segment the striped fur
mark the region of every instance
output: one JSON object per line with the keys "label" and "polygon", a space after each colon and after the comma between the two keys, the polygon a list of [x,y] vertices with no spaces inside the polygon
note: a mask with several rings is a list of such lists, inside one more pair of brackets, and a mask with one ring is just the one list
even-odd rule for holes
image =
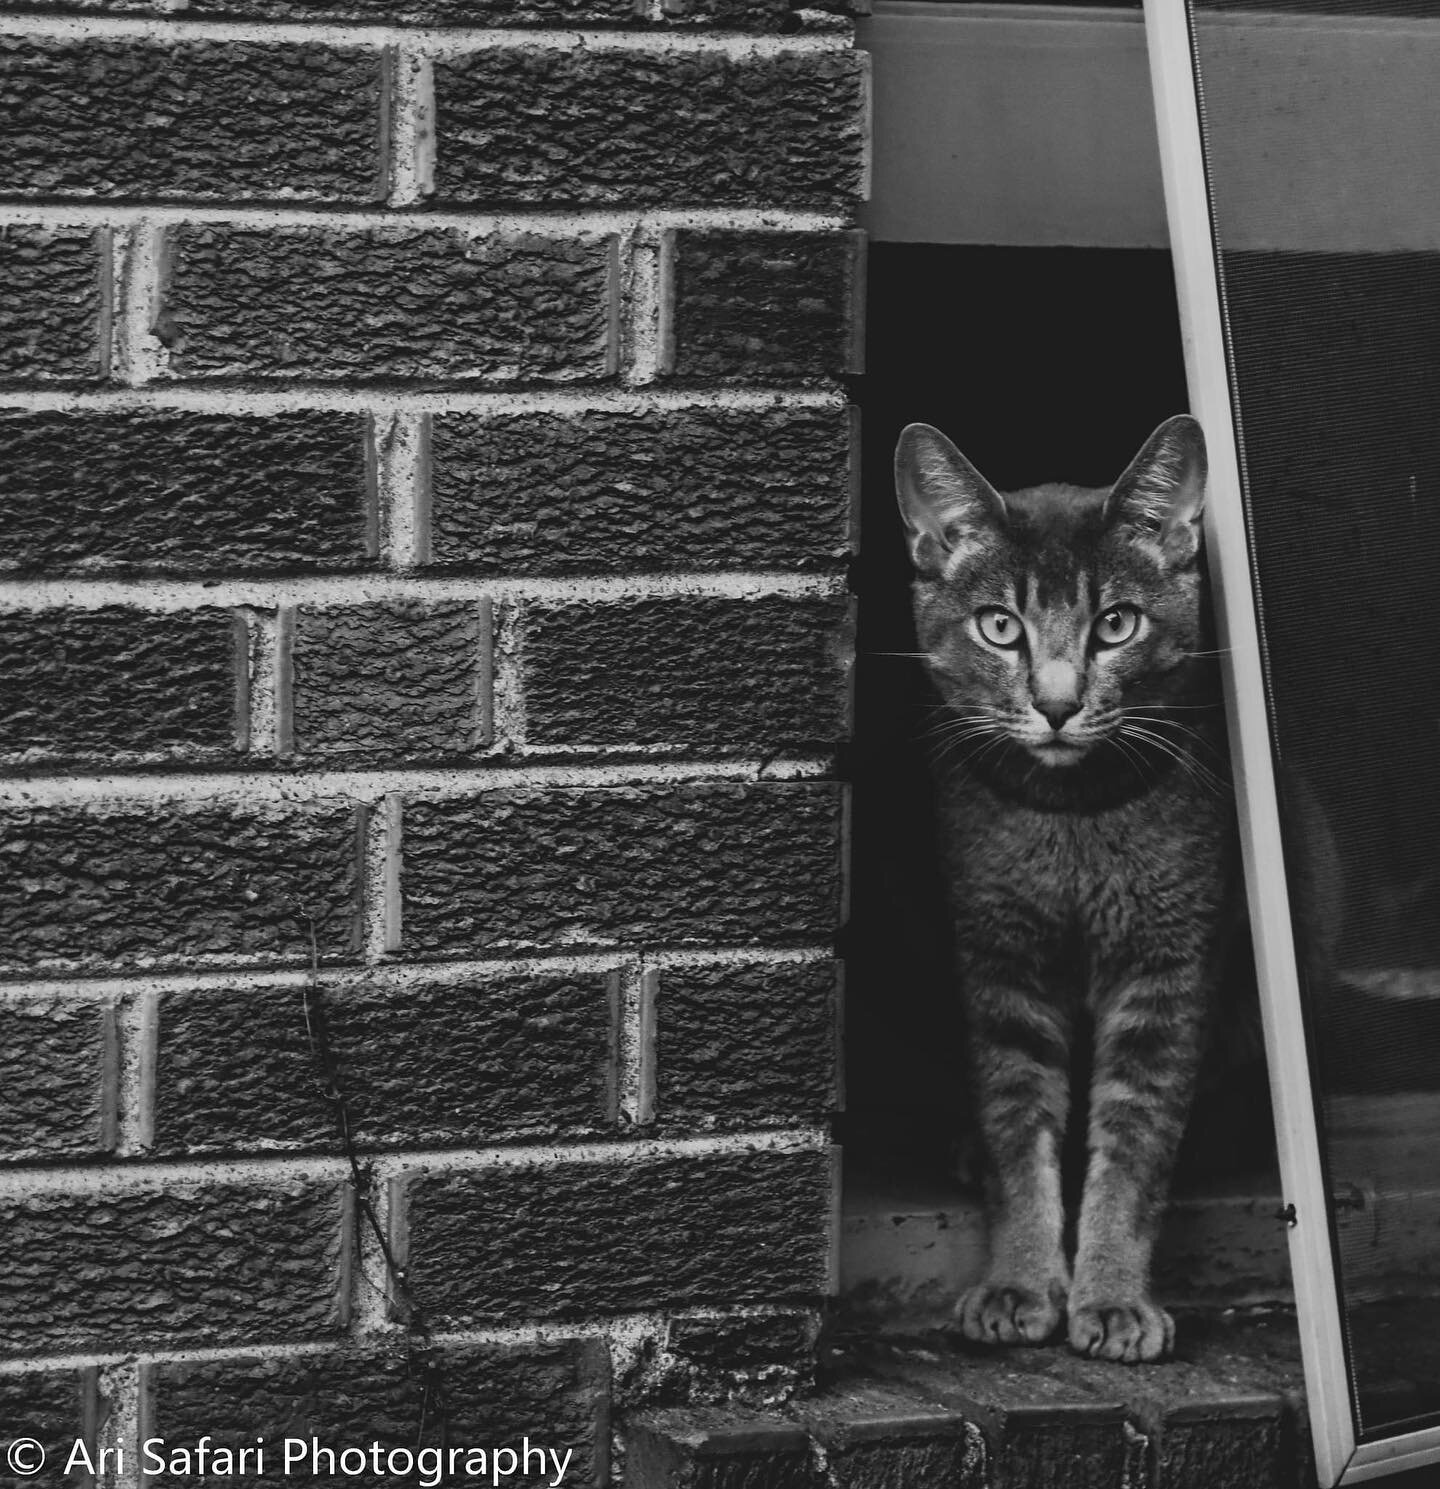
{"label": "striped fur", "polygon": [[[897,448],[897,486],[915,568],[914,606],[921,649],[942,703],[935,738],[940,831],[968,1024],[972,1075],[991,1182],[991,1259],[987,1278],[961,1301],[960,1326],[976,1341],[1041,1343],[1064,1326],[1073,1350],[1127,1363],[1168,1354],[1174,1327],[1149,1294],[1150,1252],[1196,1080],[1239,881],[1215,659],[1206,635],[1198,526],[1205,479],[1204,438],[1191,418],[1162,424],[1113,489],[1050,486],[998,494],[936,430],[911,425]],[[1059,1161],[1068,1122],[1084,1102],[1088,1160],[1070,1265]],[[1087,1093],[1070,1090],[1077,1059],[1092,1072]]]}

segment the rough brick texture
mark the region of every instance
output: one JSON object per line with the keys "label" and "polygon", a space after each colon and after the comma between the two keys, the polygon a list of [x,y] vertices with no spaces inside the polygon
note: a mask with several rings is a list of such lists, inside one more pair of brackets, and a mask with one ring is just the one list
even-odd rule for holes
{"label": "rough brick texture", "polygon": [[118,606],[91,611],[55,610],[0,614],[0,759],[23,762],[73,759],[112,759],[118,754],[176,760],[225,758],[243,741],[243,693],[239,690],[246,649],[244,625],[233,613],[215,609],[159,614]]}
{"label": "rough brick texture", "polygon": [[760,597],[740,600],[688,597],[528,606],[524,617],[522,650],[526,741],[532,745],[672,744],[698,750],[759,751],[831,746],[847,732],[849,651],[848,602],[844,596],[822,598]]}
{"label": "rough brick texture", "polygon": [[110,1011],[93,1000],[71,1000],[53,994],[40,994],[0,1006],[0,1091],[4,1092],[5,1120],[0,1129],[0,1157],[20,1159],[93,1156],[112,1143],[110,1103],[113,1099],[113,1042]]}
{"label": "rough brick texture", "polygon": [[615,984],[606,973],[532,976],[515,975],[453,983],[347,982],[310,993],[308,1028],[306,987],[167,991],[160,999],[155,1085],[154,1146],[161,1152],[336,1147],[337,1116],[323,1094],[322,1056],[309,1031],[328,1046],[356,1140],[379,1146],[475,1145],[500,1138],[600,1131],[614,1124]]}
{"label": "rough brick texture", "polygon": [[656,975],[655,1002],[656,1052],[656,1117],[663,1123],[740,1126],[769,1123],[824,1121],[838,1103],[839,964],[827,962],[665,968]]}
{"label": "rough brick texture", "polygon": [[5,287],[5,315],[0,318],[0,381],[92,382],[108,372],[108,231],[101,229],[0,224],[0,281]]}
{"label": "rough brick texture", "polygon": [[169,348],[170,371],[180,377],[344,378],[371,381],[396,378],[551,382],[603,377],[613,370],[612,286],[614,246],[609,238],[549,239],[532,235],[488,236],[455,229],[402,226],[357,232],[326,228],[254,229],[218,225],[175,228],[157,333]]}
{"label": "rough brick texture", "polygon": [[64,1474],[65,1453],[76,1440],[86,1440],[93,1457],[94,1440],[86,1425],[92,1419],[96,1384],[94,1370],[84,1369],[77,1371],[34,1372],[0,1376],[0,1461],[4,1458],[11,1441],[24,1436],[39,1442],[48,1450],[45,1464],[39,1475],[4,1478],[7,1488],[33,1485],[33,1489],[57,1489],[87,1482],[80,1474]]}
{"label": "rough brick texture", "polygon": [[[249,1359],[161,1364],[147,1369],[147,1385],[153,1434],[173,1443],[192,1444],[208,1432],[219,1442],[251,1445],[262,1435],[269,1446],[263,1482],[336,1482],[337,1475],[310,1475],[308,1460],[297,1461],[284,1473],[283,1438],[315,1439],[335,1449],[378,1441],[385,1449],[450,1446],[515,1446],[528,1434],[532,1445],[573,1452],[562,1481],[568,1484],[593,1485],[605,1482],[607,1358],[601,1342],[561,1340],[513,1347],[478,1345],[445,1347],[426,1361],[402,1349],[328,1352],[287,1359]],[[414,1481],[422,1475],[365,1474],[345,1475],[346,1482],[395,1484]],[[553,1467],[547,1476],[517,1475],[499,1481],[533,1485],[556,1481]],[[200,1477],[165,1474],[165,1483],[201,1484]],[[471,1476],[469,1482],[490,1482],[488,1472]]]}
{"label": "rough brick texture", "polygon": [[346,1209],[335,1184],[278,1179],[262,1189],[214,1183],[7,1199],[0,1206],[10,1254],[0,1279],[0,1356],[159,1344],[173,1347],[241,1340],[288,1340],[321,1337],[336,1332],[342,1320],[341,1283],[350,1241]]}
{"label": "rough brick texture", "polygon": [[594,52],[582,48],[572,51],[491,49],[437,63],[434,73],[439,132],[435,190],[439,201],[494,204],[784,204],[791,207],[831,207],[857,198],[862,184],[864,55],[843,51],[737,58],[706,52]]}
{"label": "rough brick texture", "polygon": [[532,413],[494,417],[465,414],[436,415],[432,429],[431,563],[489,573],[618,572],[655,569],[699,570],[830,566],[845,558],[849,547],[848,419],[844,408],[701,408],[626,412]]}
{"label": "rough brick texture", "polygon": [[419,956],[455,956],[480,951],[635,942],[641,944],[804,942],[829,936],[839,909],[840,788],[805,783],[493,792],[474,799],[408,802],[404,810],[403,950]]}
{"label": "rough brick texture", "polygon": [[490,649],[488,613],[476,601],[414,602],[340,607],[302,607],[295,616],[293,647],[293,748],[303,756],[403,759],[460,755],[474,750],[487,741]]}
{"label": "rough brick texture", "polygon": [[0,814],[0,921],[6,929],[0,969],[19,970],[60,961],[95,967],[228,955],[263,961],[308,962],[310,947],[308,916],[314,919],[319,952],[326,958],[352,953],[358,938],[357,812],[347,805],[188,809],[158,802],[150,805],[7,810]]}
{"label": "rough brick texture", "polygon": [[374,200],[380,193],[380,66],[377,52],[309,46],[87,39],[75,42],[21,37],[0,39],[0,91],[6,102],[0,117],[0,153],[9,163],[0,189],[7,195],[217,199]]}
{"label": "rough brick texture", "polygon": [[570,1317],[668,1306],[815,1299],[826,1285],[831,1169],[828,1153],[749,1153],[670,1156],[626,1162],[507,1167],[486,1172],[418,1175],[409,1180],[410,1273],[418,1294],[426,1298],[432,1321],[446,1327],[529,1317]]}
{"label": "rough brick texture", "polygon": [[[0,194],[15,222],[0,231],[0,948],[0,1224],[14,1255],[0,1287],[0,1368],[90,1363],[79,1429],[127,1439],[122,1479],[182,1477],[130,1462],[135,1427],[176,1440],[303,1436],[392,1445],[535,1440],[575,1450],[565,1483],[629,1481],[608,1456],[627,1412],[665,1402],[783,1402],[812,1383],[835,1232],[837,1174],[824,1129],[837,1100],[830,942],[844,913],[845,793],[835,755],[848,730],[857,417],[845,404],[859,257],[849,224],[865,190],[867,57],[851,48],[843,0],[0,0]],[[420,1476],[393,1468],[338,1476],[397,1484]]]}
{"label": "rough brick texture", "polygon": [[0,528],[6,533],[0,568],[21,574],[142,572],[217,574],[357,568],[374,558],[368,510],[364,420],[361,415],[316,410],[267,416],[216,415],[160,410],[0,413]]}
{"label": "rough brick texture", "polygon": [[816,379],[859,370],[854,345],[860,272],[860,238],[848,233],[743,233],[684,231],[675,233],[675,291],[673,373],[682,379],[755,380]]}

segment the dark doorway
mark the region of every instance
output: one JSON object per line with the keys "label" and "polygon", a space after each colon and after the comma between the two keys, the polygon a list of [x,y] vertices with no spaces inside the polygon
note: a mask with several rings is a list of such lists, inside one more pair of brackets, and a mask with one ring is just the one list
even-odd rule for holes
{"label": "dark doorway", "polygon": [[[948,965],[947,932],[931,835],[925,729],[935,719],[916,649],[909,611],[909,574],[893,495],[891,453],[901,427],[919,419],[945,431],[998,488],[1009,489],[1054,479],[1099,486],[1115,479],[1157,423],[1188,406],[1170,255],[1156,250],[1029,249],[879,243],[870,249],[866,372],[857,389],[863,413],[862,545],[855,579],[859,596],[852,911],[847,950],[847,1112],[840,1127],[848,1170],[932,1183],[963,1169],[967,1115],[960,1013]],[[1237,1140],[1254,1150],[1255,1121],[1269,1130],[1268,1094],[1261,1082]]]}

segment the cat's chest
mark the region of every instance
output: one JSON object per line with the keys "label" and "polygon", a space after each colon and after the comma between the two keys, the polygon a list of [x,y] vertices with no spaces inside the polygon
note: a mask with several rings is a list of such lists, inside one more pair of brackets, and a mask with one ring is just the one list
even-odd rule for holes
{"label": "cat's chest", "polygon": [[1045,919],[1060,924],[1099,928],[1121,924],[1175,901],[1211,898],[1219,890],[1223,833],[1206,812],[1183,803],[1148,798],[1107,811],[1086,814],[1042,811],[1018,807],[983,792],[964,792],[950,801],[943,824],[950,876],[962,899],[972,901],[1004,899],[1022,903]]}

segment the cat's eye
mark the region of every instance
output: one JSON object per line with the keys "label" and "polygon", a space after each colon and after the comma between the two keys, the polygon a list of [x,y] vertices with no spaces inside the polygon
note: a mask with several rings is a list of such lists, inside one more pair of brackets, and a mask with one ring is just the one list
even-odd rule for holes
{"label": "cat's eye", "polygon": [[987,607],[977,611],[975,615],[976,624],[984,640],[996,647],[1007,649],[1017,647],[1023,637],[1023,628],[1019,618],[1009,611],[999,607]]}
{"label": "cat's eye", "polygon": [[1120,605],[1112,607],[1100,615],[1093,627],[1093,635],[1096,642],[1103,647],[1116,647],[1134,638],[1140,628],[1141,612],[1131,605]]}

